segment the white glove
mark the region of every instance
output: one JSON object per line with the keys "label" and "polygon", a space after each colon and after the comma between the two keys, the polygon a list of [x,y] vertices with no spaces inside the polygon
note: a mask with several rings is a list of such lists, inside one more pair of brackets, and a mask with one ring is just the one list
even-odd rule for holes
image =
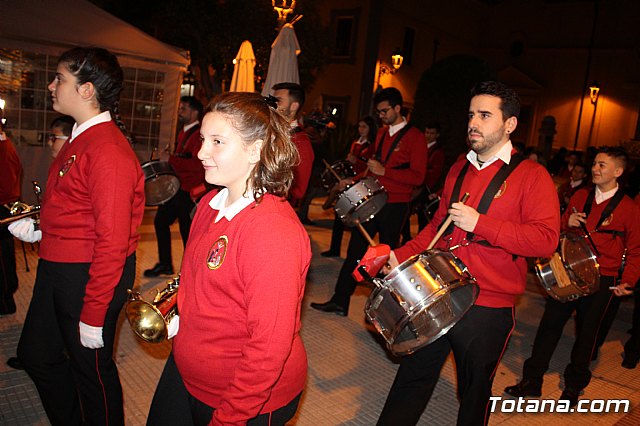
{"label": "white glove", "polygon": [[171,339],[177,335],[179,328],[179,315],[175,315],[169,322],[167,326],[168,335],[168,339]]}
{"label": "white glove", "polygon": [[79,324],[79,329],[80,341],[83,346],[90,349],[96,349],[104,347],[102,335],[103,329],[102,327],[96,327],[88,325],[80,321]]}
{"label": "white glove", "polygon": [[11,223],[8,227],[9,232],[13,235],[20,240],[29,243],[39,242],[42,238],[42,234],[41,230],[35,230],[35,222],[31,217],[23,219]]}

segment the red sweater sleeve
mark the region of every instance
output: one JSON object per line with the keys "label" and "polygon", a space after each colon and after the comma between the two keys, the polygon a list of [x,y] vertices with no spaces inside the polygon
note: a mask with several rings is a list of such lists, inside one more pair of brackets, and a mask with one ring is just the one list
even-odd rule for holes
{"label": "red sweater sleeve", "polygon": [[[244,239],[239,251],[238,268],[245,286],[244,299],[247,311],[247,327],[250,331],[250,340],[243,346],[241,359],[236,365],[232,378],[222,396],[211,423],[213,425],[242,425],[259,413],[281,374],[291,351],[294,337],[299,332],[300,304],[304,290],[304,283],[310,260],[310,251],[307,239],[300,239],[299,226],[290,219],[284,223],[282,216],[267,214],[256,217],[247,231],[252,235],[259,235],[260,244],[256,244],[254,239]],[[273,250],[283,246],[283,242],[300,245],[289,249],[275,260]]]}
{"label": "red sweater sleeve", "polygon": [[130,246],[132,218],[137,216],[134,212],[134,208],[139,208],[139,195],[135,196],[139,181],[138,169],[122,146],[105,145],[99,154],[92,159],[91,169],[89,173],[87,186],[91,199],[95,224],[95,244],[80,318],[82,322],[94,326],[102,326],[109,304],[113,297],[113,292],[119,281]]}
{"label": "red sweater sleeve", "polygon": [[292,135],[292,139],[298,149],[300,157],[300,163],[293,169],[294,177],[293,184],[290,190],[289,197],[291,204],[295,207],[304,196],[308,186],[311,175],[314,158],[314,154],[310,139],[304,131],[297,131]]}

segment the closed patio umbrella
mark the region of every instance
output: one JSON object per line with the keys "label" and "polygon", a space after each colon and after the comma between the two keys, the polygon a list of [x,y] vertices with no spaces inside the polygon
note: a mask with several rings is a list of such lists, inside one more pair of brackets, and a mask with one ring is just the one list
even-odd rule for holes
{"label": "closed patio umbrella", "polygon": [[273,85],[283,82],[291,82],[298,83],[300,82],[298,69],[297,56],[301,51],[295,32],[293,25],[287,22],[281,29],[272,46],[266,80],[261,95],[266,96],[270,94],[270,90]]}
{"label": "closed patio umbrella", "polygon": [[255,92],[255,87],[254,76],[255,58],[251,43],[247,40],[244,40],[241,45],[237,55],[234,61],[234,70],[230,86],[229,91],[234,92]]}

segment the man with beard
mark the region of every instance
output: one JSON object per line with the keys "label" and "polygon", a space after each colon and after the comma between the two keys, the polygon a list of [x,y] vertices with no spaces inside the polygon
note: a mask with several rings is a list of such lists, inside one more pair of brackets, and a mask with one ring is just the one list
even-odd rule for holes
{"label": "man with beard", "polygon": [[[387,191],[388,200],[384,207],[370,220],[362,225],[372,238],[379,232],[380,243],[389,245],[393,249],[398,245],[402,226],[408,213],[413,188],[423,182],[426,170],[427,148],[423,133],[408,123],[401,113],[403,99],[399,89],[387,88],[380,91],[374,98],[374,104],[381,120],[386,126],[379,130],[374,148],[370,152],[375,156],[367,161],[367,169]],[[311,303],[311,308],[344,316],[348,314],[349,302],[357,284],[351,274],[367,250],[368,242],[360,232],[354,230],[351,235],[346,258],[340,271],[334,294],[330,300],[324,303]]]}
{"label": "man with beard", "polygon": [[300,156],[300,160],[298,164],[294,169],[294,179],[289,192],[289,201],[293,208],[298,208],[306,192],[309,184],[313,167],[314,157],[315,157],[311,141],[307,133],[300,127],[298,119],[303,107],[305,100],[305,94],[303,88],[297,83],[286,82],[277,84],[272,87],[273,95],[277,100],[278,110],[289,120],[291,127],[291,137],[297,148]]}
{"label": "man with beard", "polygon": [[[514,326],[514,306],[516,298],[525,291],[527,265],[525,256],[549,256],[557,246],[560,222],[558,200],[553,182],[545,169],[539,164],[516,155],[509,136],[516,128],[520,101],[513,90],[497,82],[479,83],[472,91],[468,119],[468,139],[471,149],[467,156],[454,164],[447,175],[439,208],[431,222],[409,243],[391,252],[389,266],[394,267],[412,256],[425,250],[448,214],[453,219],[452,231],[437,241],[436,248],[453,251],[476,279],[480,290],[474,305],[445,335],[403,358],[379,420],[378,425],[413,425],[418,422],[437,384],[441,368],[452,350],[456,364],[459,401],[458,424],[479,425],[488,423],[488,406],[494,374]],[[466,193],[471,194],[464,204],[457,201]]]}

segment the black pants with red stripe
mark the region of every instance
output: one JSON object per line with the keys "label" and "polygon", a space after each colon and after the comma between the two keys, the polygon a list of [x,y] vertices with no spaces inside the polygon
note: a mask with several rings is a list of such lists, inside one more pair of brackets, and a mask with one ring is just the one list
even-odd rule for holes
{"label": "black pants with red stripe", "polygon": [[417,424],[432,395],[439,378],[441,369],[452,350],[456,365],[459,401],[458,425],[485,425],[488,421],[488,406],[495,371],[504,351],[515,322],[513,308],[491,308],[474,305],[457,324],[442,337],[411,355],[403,357],[394,381],[379,419],[378,425],[400,426]]}
{"label": "black pants with red stripe", "polygon": [[53,426],[98,425],[120,426],[124,424],[122,389],[113,355],[113,348],[118,315],[127,298],[127,289],[132,288],[134,282],[136,261],[135,254],[127,258],[123,272],[109,305],[103,328],[104,347],[96,350],[82,347],[79,337],[79,324],[86,284],[89,279],[90,263],[60,263],[40,260],[32,298],[19,342],[17,353],[27,372],[35,384],[48,417]]}
{"label": "black pants with red stripe", "polygon": [[575,310],[576,314],[576,338],[571,353],[570,362],[565,369],[564,374],[565,387],[574,391],[581,391],[589,384],[591,377],[590,365],[593,352],[595,348],[600,327],[608,305],[612,299],[616,297],[607,287],[614,285],[615,278],[610,276],[600,276],[600,289],[595,293],[569,302],[561,303],[549,296],[537,331],[531,357],[525,361],[523,369],[523,378],[541,384],[545,373],[549,366],[550,361],[560,339],[565,325]]}

